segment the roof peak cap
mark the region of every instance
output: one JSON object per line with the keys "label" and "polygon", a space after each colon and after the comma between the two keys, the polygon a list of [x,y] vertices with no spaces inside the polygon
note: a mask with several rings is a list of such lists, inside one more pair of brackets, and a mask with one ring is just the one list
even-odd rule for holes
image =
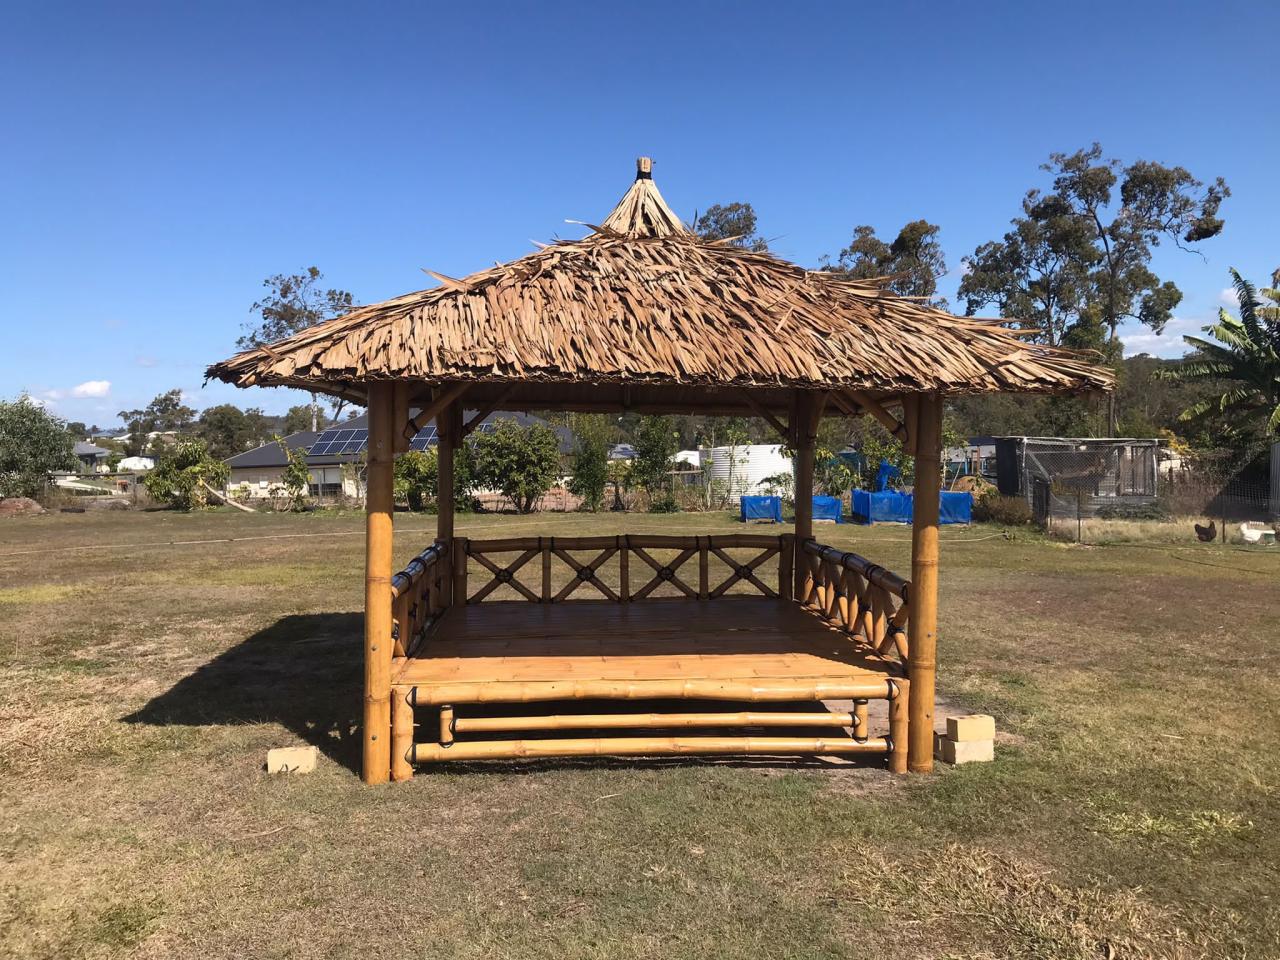
{"label": "roof peak cap", "polygon": [[612,212],[601,224],[602,232],[633,238],[651,238],[689,235],[689,231],[666,203],[652,179],[652,157],[642,156],[636,159],[636,179]]}

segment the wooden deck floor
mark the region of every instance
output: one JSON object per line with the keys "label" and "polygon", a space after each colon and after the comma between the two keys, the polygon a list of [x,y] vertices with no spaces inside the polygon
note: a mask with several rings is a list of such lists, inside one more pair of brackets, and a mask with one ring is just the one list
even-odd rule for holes
{"label": "wooden deck floor", "polygon": [[417,703],[536,700],[596,696],[632,698],[650,695],[769,700],[858,696],[860,688],[884,690],[883,678],[896,675],[897,665],[878,656],[791,602],[766,598],[730,597],[707,601],[661,600],[620,604],[588,601],[541,605],[518,601],[483,603],[451,610],[414,659],[397,662],[394,684],[417,687]]}

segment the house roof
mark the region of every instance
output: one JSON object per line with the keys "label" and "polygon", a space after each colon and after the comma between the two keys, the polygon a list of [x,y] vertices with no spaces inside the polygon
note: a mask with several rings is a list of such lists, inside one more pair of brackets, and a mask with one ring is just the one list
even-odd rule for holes
{"label": "house roof", "polygon": [[386,380],[544,386],[517,394],[527,410],[540,399],[582,403],[582,387],[598,399],[609,385],[706,388],[860,389],[885,397],[925,391],[1079,393],[1112,388],[1113,374],[1080,353],[1027,343],[1000,321],[959,317],[886,289],[893,278],[852,279],[833,272],[807,270],[769,254],[700,239],[685,227],[661,198],[642,157],[639,176],[611,214],[581,240],[555,242],[517,260],[457,280],[436,275],[442,285],[363,307],[270,345],[249,350],[207,368],[207,376],[242,386],[282,385],[345,396],[360,396],[371,382]]}
{"label": "house roof", "polygon": [[[278,443],[274,441],[228,458],[225,462],[233,469],[283,467],[288,460]],[[301,449],[309,451],[323,434],[330,431],[367,431],[367,415],[363,414],[318,432],[304,431],[282,438],[290,450]],[[492,424],[502,420],[512,420],[521,426],[547,423],[540,418],[519,412],[495,411],[484,418],[482,424]],[[330,466],[353,462],[359,459],[360,452],[342,454],[328,453],[320,455],[307,455],[307,466]],[[573,450],[574,437],[567,428],[551,425],[552,430],[556,433],[561,454],[568,454]],[[434,429],[434,421],[423,427],[423,432]],[[464,417],[474,416],[475,411],[464,411]]]}
{"label": "house roof", "polygon": [[74,445],[73,452],[76,457],[97,456],[106,456],[110,454],[110,450],[85,441],[77,441]]}

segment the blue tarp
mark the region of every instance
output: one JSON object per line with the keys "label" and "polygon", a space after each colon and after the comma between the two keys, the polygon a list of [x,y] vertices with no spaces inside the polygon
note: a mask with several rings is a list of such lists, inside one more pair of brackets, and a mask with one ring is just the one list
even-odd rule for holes
{"label": "blue tarp", "polygon": [[875,482],[874,492],[883,492],[889,490],[888,483],[890,480],[901,476],[901,471],[886,460],[882,459],[879,465]]}
{"label": "blue tarp", "polygon": [[876,492],[854,489],[852,493],[852,511],[855,521],[860,523],[891,522],[909,523],[911,518],[911,496],[897,491],[888,491]]}
{"label": "blue tarp", "polygon": [[971,522],[973,496],[968,492],[942,492],[940,506],[940,524],[967,524]]}
{"label": "blue tarp", "polygon": [[812,520],[833,520],[837,523],[841,522],[842,510],[842,499],[838,497],[814,495],[812,506]]}
{"label": "blue tarp", "polygon": [[752,520],[770,520],[778,523],[782,523],[782,513],[781,498],[776,496],[741,496],[740,501],[741,520],[745,522]]}
{"label": "blue tarp", "polygon": [[[854,489],[852,493],[852,512],[857,523],[891,522],[910,523],[913,515],[913,495],[894,491],[874,492]],[[940,524],[967,524],[971,522],[972,494],[965,492],[942,492],[940,499]]]}

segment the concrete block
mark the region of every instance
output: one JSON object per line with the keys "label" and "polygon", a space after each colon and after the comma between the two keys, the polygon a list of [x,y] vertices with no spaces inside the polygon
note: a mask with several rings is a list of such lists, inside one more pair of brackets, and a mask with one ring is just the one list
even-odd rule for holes
{"label": "concrete block", "polygon": [[305,747],[296,747],[276,748],[268,751],[266,764],[268,772],[273,774],[282,773],[309,773],[315,770],[318,757],[318,749],[315,745]]}
{"label": "concrete block", "polygon": [[958,742],[939,736],[935,741],[935,757],[942,762],[953,765],[977,762],[989,762],[994,760],[994,740],[974,740]]}
{"label": "concrete block", "polygon": [[947,718],[946,738],[952,741],[959,742],[993,740],[995,735],[995,726],[993,717],[986,715],[979,715],[952,716]]}

